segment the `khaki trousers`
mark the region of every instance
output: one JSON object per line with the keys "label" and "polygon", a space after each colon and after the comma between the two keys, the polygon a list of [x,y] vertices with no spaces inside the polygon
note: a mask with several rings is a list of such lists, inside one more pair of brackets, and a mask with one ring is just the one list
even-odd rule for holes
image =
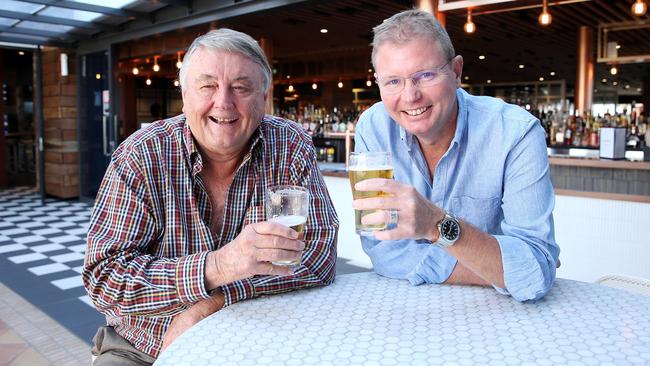
{"label": "khaki trousers", "polygon": [[138,350],[130,343],[122,337],[110,326],[101,326],[92,340],[94,344],[91,352],[93,356],[93,366],[147,366],[152,365],[155,359],[148,355]]}

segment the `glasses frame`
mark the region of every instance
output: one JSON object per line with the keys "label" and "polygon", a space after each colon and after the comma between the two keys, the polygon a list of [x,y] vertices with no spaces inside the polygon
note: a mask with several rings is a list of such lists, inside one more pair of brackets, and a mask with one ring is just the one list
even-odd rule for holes
{"label": "glasses frame", "polygon": [[[433,80],[431,84],[424,86],[425,87],[432,86],[438,84],[441,77],[445,74],[444,69],[451,64],[455,57],[452,57],[442,66],[419,71],[414,73],[407,77],[395,76],[390,76],[382,78],[377,78],[377,74],[375,72],[375,80],[377,84],[382,91],[387,94],[396,94],[401,93],[404,89],[406,85],[406,80],[410,79],[414,87],[418,88],[422,87],[418,78],[417,80],[417,76],[428,72],[432,72],[437,74],[437,77]],[[387,89],[382,85],[382,81],[386,81],[388,79],[399,79],[401,82],[401,87],[395,90]]]}

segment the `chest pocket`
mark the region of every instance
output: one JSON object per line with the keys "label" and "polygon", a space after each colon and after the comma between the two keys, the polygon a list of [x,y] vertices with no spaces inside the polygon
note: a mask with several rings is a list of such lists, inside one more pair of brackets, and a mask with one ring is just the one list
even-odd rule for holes
{"label": "chest pocket", "polygon": [[502,215],[501,208],[501,197],[487,198],[476,198],[468,196],[459,196],[451,198],[451,211],[453,214],[485,232],[492,233],[496,231]]}

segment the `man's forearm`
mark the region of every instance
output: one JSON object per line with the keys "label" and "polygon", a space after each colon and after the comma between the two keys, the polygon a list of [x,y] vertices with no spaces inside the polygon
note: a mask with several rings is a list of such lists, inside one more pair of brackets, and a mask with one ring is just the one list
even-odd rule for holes
{"label": "man's forearm", "polygon": [[446,283],[473,284],[492,284],[505,289],[502,259],[499,245],[497,241],[494,237],[479,230],[466,222],[461,222],[461,235],[458,241],[446,250],[456,258],[459,262],[454,271]]}

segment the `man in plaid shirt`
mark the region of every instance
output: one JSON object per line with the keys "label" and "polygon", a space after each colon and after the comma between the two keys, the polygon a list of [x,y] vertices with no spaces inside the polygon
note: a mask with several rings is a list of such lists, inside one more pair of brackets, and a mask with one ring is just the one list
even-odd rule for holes
{"label": "man in plaid shirt", "polygon": [[[192,325],[225,306],[260,295],[280,293],[296,289],[329,284],[334,280],[338,220],[316,162],[314,149],[310,138],[296,123],[263,114],[265,102],[271,81],[271,69],[259,45],[248,35],[228,29],[219,29],[197,38],[189,48],[180,71],[184,115],[157,122],[129,137],[114,153],[98,194],[88,234],[88,248],[84,262],[83,282],[95,306],[106,315],[108,326],[100,328],[94,340],[95,365],[151,364],[161,351]],[[310,193],[310,207],[303,238],[287,226],[264,221],[263,197],[267,187],[282,184],[306,186]],[[302,264],[296,269],[273,265],[270,261],[293,260],[302,257]]]}

